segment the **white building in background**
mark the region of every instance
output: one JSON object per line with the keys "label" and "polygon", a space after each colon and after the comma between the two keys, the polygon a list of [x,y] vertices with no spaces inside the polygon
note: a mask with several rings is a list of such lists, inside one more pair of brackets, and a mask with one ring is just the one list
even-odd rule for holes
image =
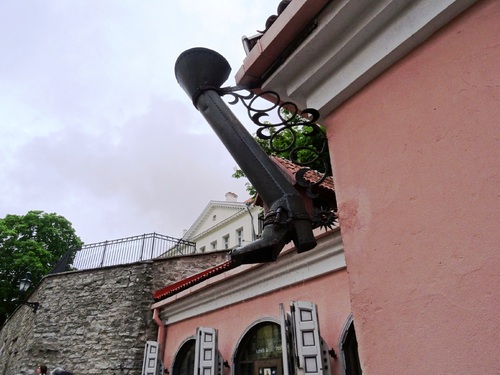
{"label": "white building in background", "polygon": [[196,243],[196,252],[207,252],[219,250],[231,249],[242,244],[252,242],[260,236],[261,232],[261,227],[259,217],[263,211],[262,207],[255,206],[252,199],[242,202],[237,202],[238,196],[233,193],[229,192],[225,194],[226,201],[210,201],[203,211],[183,236],[184,240]]}

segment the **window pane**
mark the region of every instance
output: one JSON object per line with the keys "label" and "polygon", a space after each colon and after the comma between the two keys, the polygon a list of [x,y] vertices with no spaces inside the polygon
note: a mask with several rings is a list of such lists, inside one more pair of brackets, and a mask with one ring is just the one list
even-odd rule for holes
{"label": "window pane", "polygon": [[194,372],[195,347],[196,341],[194,340],[189,340],[183,345],[176,356],[173,368],[173,375],[192,375]]}
{"label": "window pane", "polygon": [[317,373],[318,371],[318,367],[316,359],[316,356],[312,357],[305,357],[305,372],[308,373]]}
{"label": "window pane", "polygon": [[258,359],[277,358],[282,356],[281,337],[279,325],[270,323],[258,327],[247,339],[242,350],[240,359],[243,361],[253,361]]}
{"label": "window pane", "polygon": [[302,345],[305,346],[314,346],[315,344],[314,336],[314,332],[312,331],[303,331],[302,334]]}
{"label": "window pane", "polygon": [[238,375],[254,375],[254,368],[253,363],[242,363],[239,368],[240,370],[238,373]]}
{"label": "window pane", "polygon": [[362,371],[358,351],[358,347],[355,330],[353,321],[349,326],[345,340],[342,344],[342,349],[344,352],[346,370],[345,375],[362,375]]}

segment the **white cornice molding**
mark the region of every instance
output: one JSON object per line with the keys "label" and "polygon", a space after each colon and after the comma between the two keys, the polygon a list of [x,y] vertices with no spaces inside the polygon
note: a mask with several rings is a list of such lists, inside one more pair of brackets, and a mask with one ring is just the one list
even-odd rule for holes
{"label": "white cornice molding", "polygon": [[217,207],[222,208],[231,208],[239,210],[244,210],[246,207],[246,203],[240,202],[234,202],[214,201],[210,201],[195,221],[188,230],[183,237],[183,239],[189,240],[192,235],[201,225],[207,218],[212,211]]}
{"label": "white cornice molding", "polygon": [[226,226],[230,223],[234,221],[242,216],[248,212],[246,210],[242,208],[241,210],[230,216],[224,219],[220,222],[202,232],[197,234],[194,236],[188,239],[189,241],[196,242],[201,238],[221,228]]}
{"label": "white cornice molding", "polygon": [[241,266],[242,272],[229,273],[221,275],[218,279],[208,280],[179,294],[153,304],[152,308],[160,308],[160,318],[169,324],[222,308],[235,303],[271,292],[296,283],[345,268],[345,261],[340,230],[335,230],[318,239],[318,244],[316,248],[310,251],[299,254],[294,250],[284,252],[276,262],[257,265]]}
{"label": "white cornice molding", "polygon": [[389,67],[406,55],[436,31],[477,1],[475,0],[378,0],[368,1],[340,0],[331,2],[319,16],[317,27],[285,61],[262,86],[263,90],[272,90],[278,92],[283,100],[289,100],[296,103],[302,108],[316,108],[324,117]]}

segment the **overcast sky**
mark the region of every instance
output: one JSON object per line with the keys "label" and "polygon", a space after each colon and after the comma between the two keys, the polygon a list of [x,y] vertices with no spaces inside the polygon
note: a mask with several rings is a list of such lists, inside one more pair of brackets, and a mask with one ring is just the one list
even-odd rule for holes
{"label": "overcast sky", "polygon": [[225,200],[225,192],[235,192],[241,201],[248,198],[243,181],[231,178],[235,162],[175,80],[174,65],[179,54],[192,47],[207,47],[215,50],[227,58],[233,70],[226,85],[231,85],[244,57],[240,36],[253,34],[263,29],[268,16],[275,14],[278,0],[96,0],[92,1],[64,0],[1,0],[0,5],[0,219],[9,214],[25,215],[30,210],[54,212],[67,218],[86,244],[153,232],[180,238],[211,200]]}

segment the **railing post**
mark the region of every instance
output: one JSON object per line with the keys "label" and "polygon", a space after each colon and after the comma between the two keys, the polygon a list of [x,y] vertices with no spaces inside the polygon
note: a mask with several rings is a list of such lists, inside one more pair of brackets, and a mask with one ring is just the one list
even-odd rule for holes
{"label": "railing post", "polygon": [[156,234],[156,232],[153,232],[153,237],[151,249],[151,255],[150,259],[153,259],[153,254],[155,242]]}
{"label": "railing post", "polygon": [[142,261],[143,259],[144,246],[145,246],[146,233],[144,233],[143,236],[142,244],[141,248],[141,252],[139,261]]}
{"label": "railing post", "polygon": [[104,246],[102,258],[100,267],[103,267],[105,256],[108,242],[106,239]]}

